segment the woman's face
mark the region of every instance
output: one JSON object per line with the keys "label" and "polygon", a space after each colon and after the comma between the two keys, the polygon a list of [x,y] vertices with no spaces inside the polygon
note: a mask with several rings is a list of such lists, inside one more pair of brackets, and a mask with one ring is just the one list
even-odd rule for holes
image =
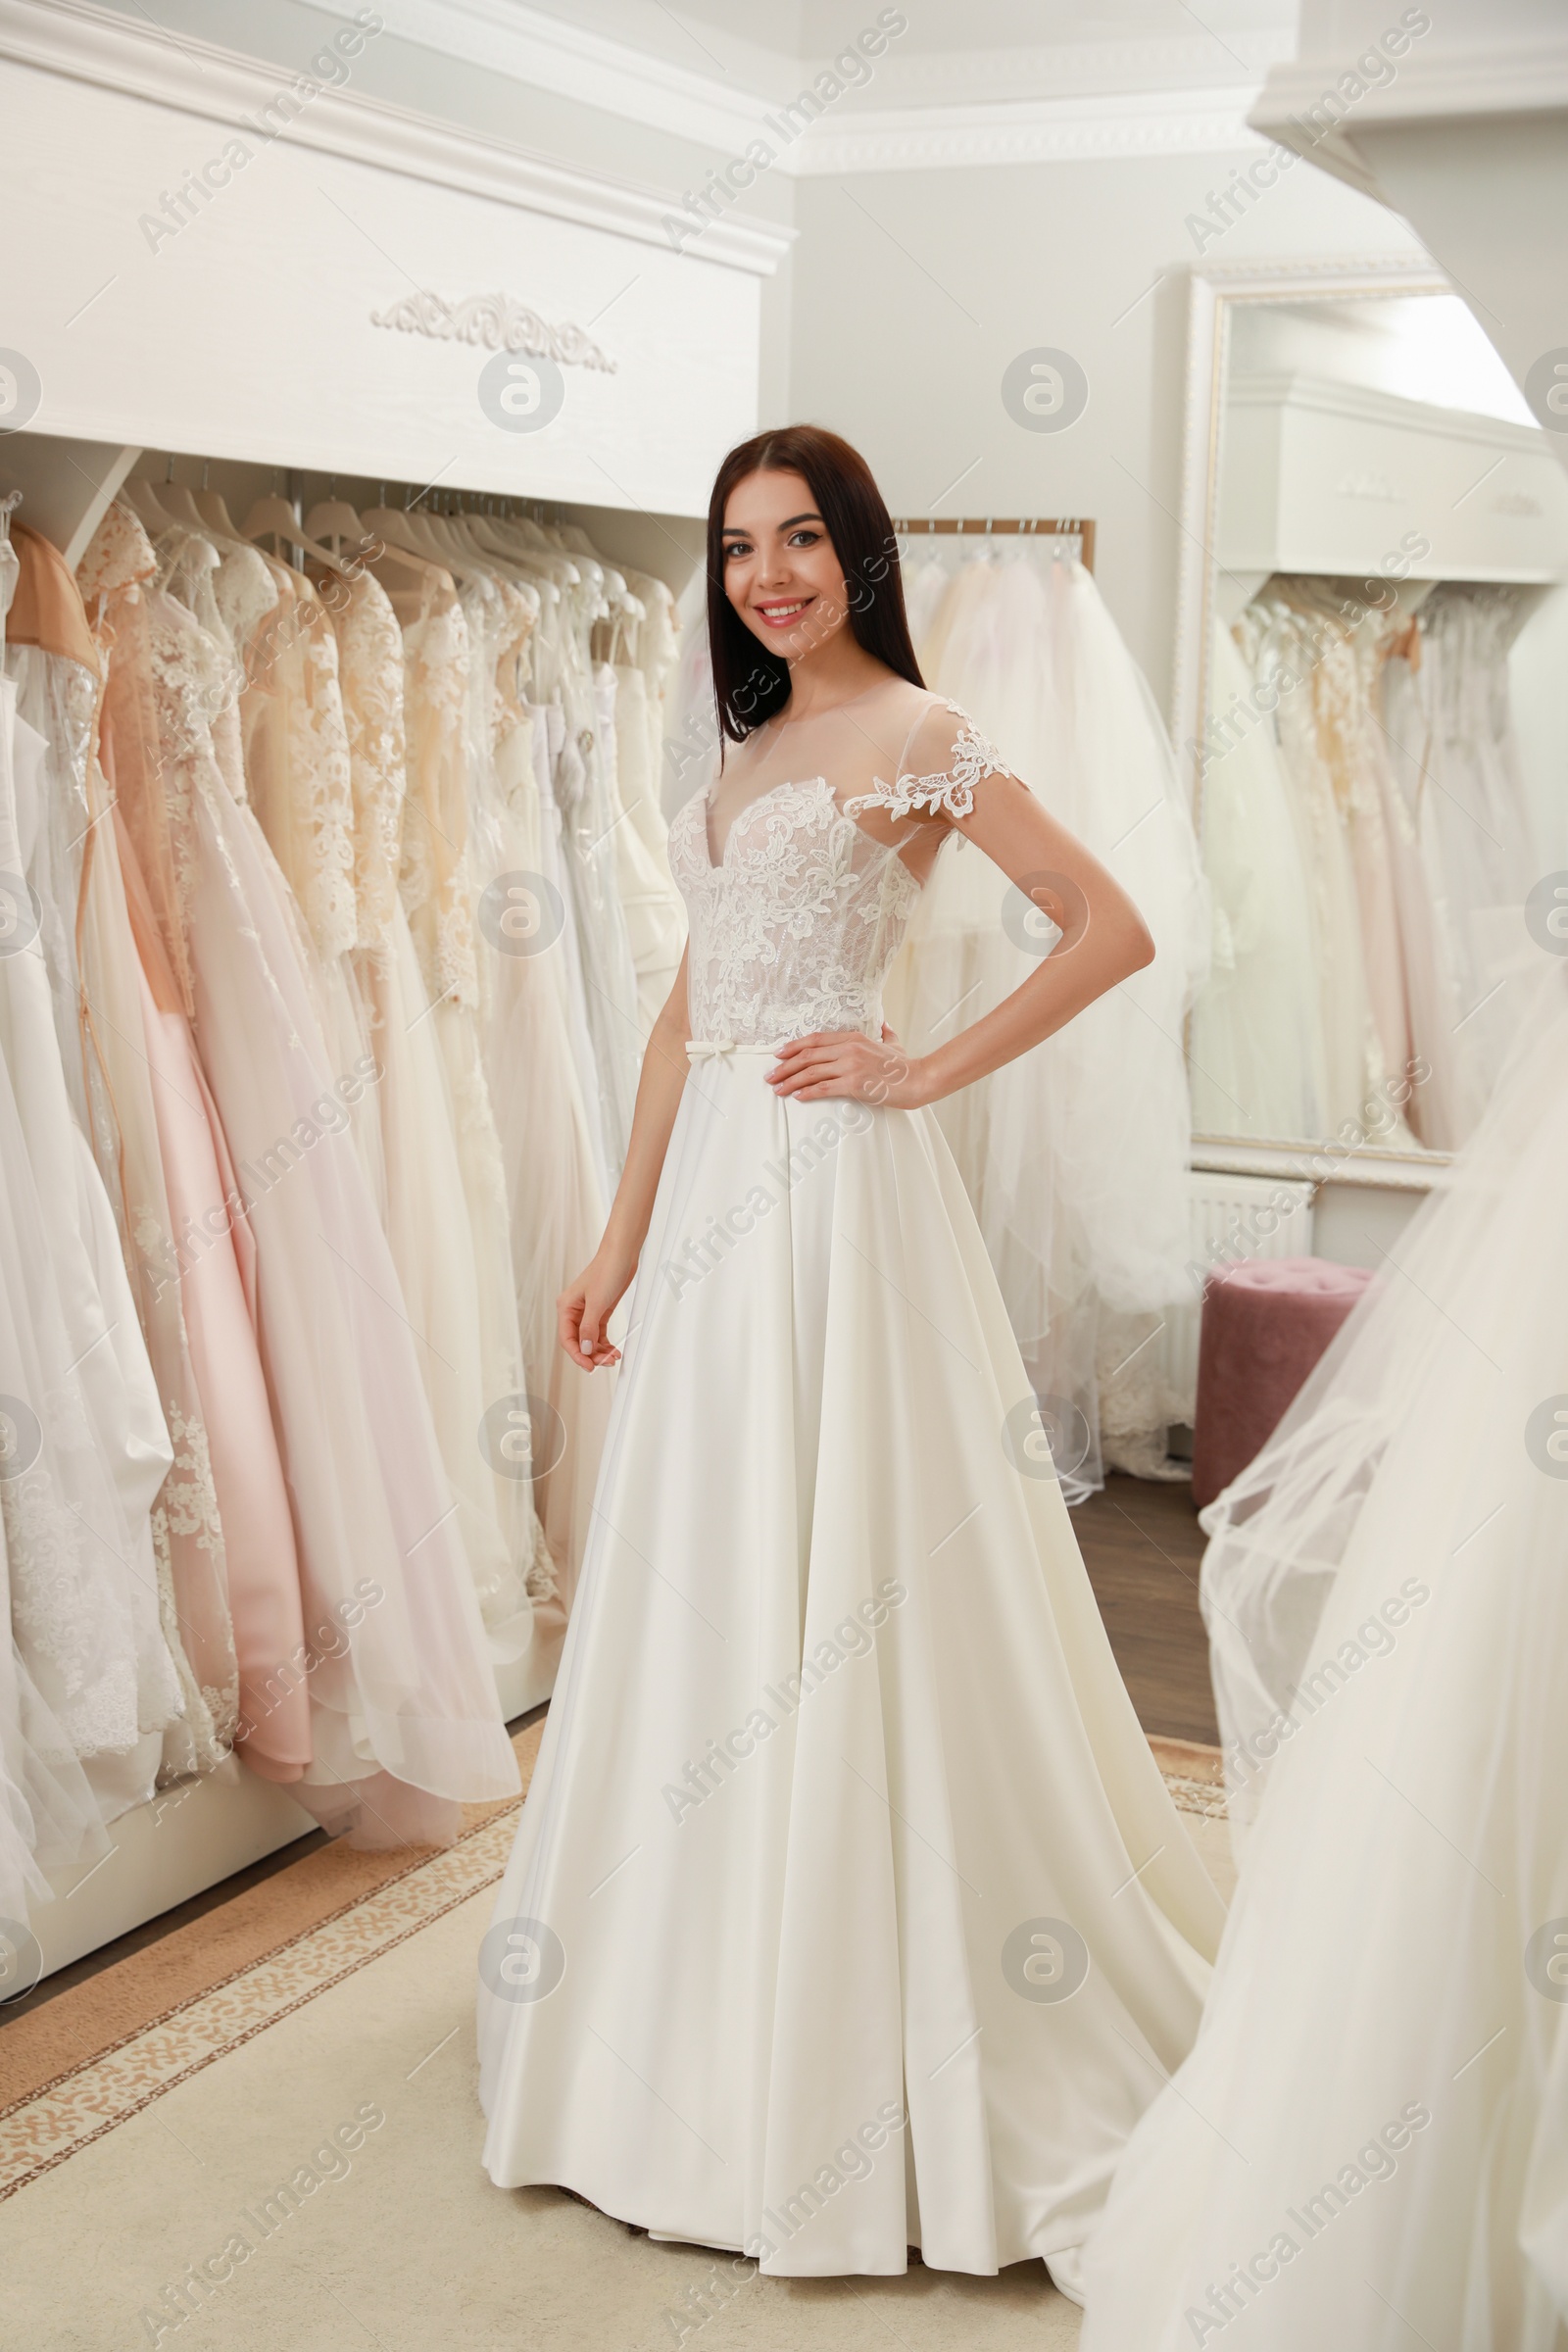
{"label": "woman's face", "polygon": [[724,583],[729,602],[755,636],[789,663],[817,649],[847,623],[848,607],[843,570],[806,479],[791,471],[758,471],[741,480],[729,497],[722,525]]}

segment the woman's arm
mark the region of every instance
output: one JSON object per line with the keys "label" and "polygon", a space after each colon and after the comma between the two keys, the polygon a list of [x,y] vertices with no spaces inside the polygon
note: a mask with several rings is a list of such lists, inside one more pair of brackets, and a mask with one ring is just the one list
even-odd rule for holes
{"label": "woman's arm", "polygon": [[853,1032],[822,1032],[795,1041],[782,1052],[769,1079],[778,1094],[804,1100],[848,1095],[906,1109],[940,1100],[1009,1062],[1062,1027],[1095,1000],[1153,959],[1153,943],[1132,901],[1099,860],[1047,811],[1023,783],[1004,772],[987,778],[966,817],[921,817],[921,827],[951,823],[978,847],[1063,933],[1051,952],[1001,1004],[932,1052],[911,1060],[890,1037],[876,1042]]}
{"label": "woman's arm", "polygon": [[579,1367],[588,1370],[617,1362],[620,1352],[604,1338],[608,1319],[632,1281],[652,1214],[658,1184],[690,1065],[685,1051],[690,1034],[686,980],[688,962],[684,953],[671,991],[654,1026],[644,1056],[626,1159],[601,1243],[590,1264],[558,1298],[558,1333],[562,1347]]}

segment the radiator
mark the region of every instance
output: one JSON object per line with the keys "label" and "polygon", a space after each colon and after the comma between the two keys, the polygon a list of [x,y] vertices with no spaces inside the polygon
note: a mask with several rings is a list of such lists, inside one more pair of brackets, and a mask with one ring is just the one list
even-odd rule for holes
{"label": "radiator", "polygon": [[1312,1253],[1314,1187],[1310,1182],[1196,1170],[1189,1171],[1190,1296],[1168,1310],[1158,1344],[1169,1392],[1182,1401],[1180,1419],[1191,1425],[1195,1405],[1203,1271],[1247,1258],[1285,1258]]}

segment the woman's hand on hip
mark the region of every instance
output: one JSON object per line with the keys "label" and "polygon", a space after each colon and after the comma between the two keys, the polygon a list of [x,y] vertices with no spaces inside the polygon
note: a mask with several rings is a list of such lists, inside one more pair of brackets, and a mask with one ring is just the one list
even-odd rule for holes
{"label": "woman's hand on hip", "polygon": [[803,1102],[824,1099],[849,1099],[890,1108],[916,1108],[931,1100],[921,1061],[906,1054],[886,1024],[876,1041],[856,1030],[814,1032],[784,1047],[766,1079],[777,1095]]}

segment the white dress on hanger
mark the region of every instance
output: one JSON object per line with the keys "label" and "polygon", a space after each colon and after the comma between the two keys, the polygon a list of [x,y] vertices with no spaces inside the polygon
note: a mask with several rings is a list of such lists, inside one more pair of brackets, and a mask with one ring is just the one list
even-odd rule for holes
{"label": "white dress on hanger", "polygon": [[402,636],[390,599],[377,580],[362,572],[333,606],[355,803],[356,972],[380,1074],[375,1087],[386,1178],[386,1230],[447,1475],[459,1506],[459,1523],[493,1654],[502,1663],[521,1657],[533,1636],[528,1578],[535,1573],[538,1533],[528,1485],[496,1476],[476,1435],[492,1400],[517,1387],[521,1372],[486,1346],[511,1284],[510,1250],[494,1265],[480,1243],[491,1241],[488,1201],[479,1233],[466,1183],[452,1083],[399,887],[404,804],[407,787]]}
{"label": "white dress on hanger", "polygon": [[[140,1332],[130,1301],[113,1287],[85,1177],[91,1154],[69,1115],[43,961],[35,940],[0,959],[0,1512],[7,1563],[18,1713],[5,1735],[24,1842],[46,1862],[74,1862],[104,1822],[153,1793],[166,1729],[179,1720],[184,1698],[163,1629],[149,1511],[172,1459],[150,1373],[133,1378]],[[16,684],[0,678],[0,870],[20,878],[12,788]],[[115,1266],[125,1281],[107,1197],[102,1205]]]}
{"label": "white dress on hanger", "polygon": [[[150,1796],[162,1761],[163,1732],[188,1711],[197,1753],[212,1761],[217,1714],[231,1731],[236,1696],[231,1686],[204,1696],[185,1659],[168,1564],[155,1553],[151,1513],[174,1457],[129,1288],[113,1210],[90,1147],[72,1114],[43,952],[36,937],[0,957],[0,1041],[48,1263],[47,1344],[56,1350],[57,1392],[40,1391],[36,1379],[8,1393],[42,1423],[74,1422],[74,1447],[91,1451],[98,1466],[78,1491],[68,1473],[59,1491],[59,1505],[78,1519],[71,1550],[90,1555],[89,1586],[107,1576],[121,1595],[108,1620],[130,1629],[126,1716],[84,1747],[85,1767],[106,1820]],[[20,733],[40,768],[46,747],[33,730],[16,718],[17,683],[0,677],[0,874],[24,876],[13,752]],[[21,1494],[4,1494],[17,1518],[12,1572],[52,1583],[51,1533],[44,1513],[28,1540],[27,1480]],[[63,1617],[74,1610],[74,1574],[62,1580]],[[113,1508],[102,1479],[113,1484]],[[27,1278],[43,1284],[42,1267]]]}
{"label": "white dress on hanger", "polygon": [[[1213,896],[1213,951],[1210,976],[1194,1006],[1189,1049],[1194,1124],[1200,1134],[1315,1141],[1327,1135],[1325,1049],[1319,988],[1320,956],[1300,843],[1271,721],[1264,718],[1213,753],[1202,773],[1201,828],[1203,862]],[[1216,619],[1212,630],[1209,707],[1216,719],[1250,697],[1253,682],[1230,630]]]}
{"label": "white dress on hanger", "polygon": [[[515,1305],[525,1386],[537,1426],[531,1433],[528,1464],[557,1590],[535,1604],[535,1687],[554,1671],[586,1538],[612,1389],[574,1367],[557,1344],[556,1300],[563,1288],[589,1259],[604,1225],[604,1193],[568,1029],[569,991],[564,940],[546,938],[538,952],[517,953],[505,923],[482,925],[479,957],[481,1033],[510,1203]],[[481,771],[471,812],[475,879],[483,891],[504,878],[546,873],[545,821],[536,750],[548,722],[523,700],[528,632],[523,627],[499,674],[500,715],[493,758]],[[515,586],[519,622],[538,621],[540,599]]]}
{"label": "white dress on hanger", "polygon": [[1384,672],[1388,756],[1418,838],[1420,859],[1455,1009],[1449,1051],[1455,1064],[1452,1145],[1466,1141],[1484,1113],[1487,1097],[1515,1036],[1534,954],[1523,920],[1523,903],[1542,872],[1520,773],[1510,714],[1509,649],[1522,619],[1521,590],[1504,586],[1441,582],[1420,609],[1412,662],[1391,658]]}
{"label": "white dress on hanger", "polygon": [[[1320,618],[1316,626],[1269,588],[1247,608],[1236,623],[1237,640],[1257,685],[1277,694],[1277,726],[1282,769],[1290,794],[1312,903],[1313,926],[1318,948],[1325,1076],[1324,1135],[1364,1117],[1367,1103],[1387,1100],[1390,1072],[1375,1021],[1365,959],[1361,911],[1348,827],[1348,783],[1326,755],[1317,722],[1317,706],[1330,682],[1319,676],[1319,645],[1335,643],[1332,624]],[[1416,1142],[1400,1121],[1406,1143]]]}
{"label": "white dress on hanger", "polygon": [[927,641],[935,625],[954,574],[944,563],[924,551],[917,538],[910,542],[903,568],[903,577],[906,616],[911,639],[923,668]]}
{"label": "white dress on hanger", "polygon": [[590,1030],[585,960],[565,841],[566,817],[557,794],[557,777],[565,729],[564,714],[559,702],[530,706],[533,727],[531,748],[541,815],[538,871],[556,894],[556,911],[561,927],[561,969],[566,1033],[577,1076],[600,1196],[607,1200],[612,1193],[611,1164],[594,1046]]}
{"label": "white dress on hanger", "polygon": [[618,1178],[630,1130],[643,1047],[635,965],[618,883],[614,807],[599,733],[588,636],[597,612],[598,589],[586,578],[564,594],[561,609],[564,626],[559,680],[563,725],[554,742],[553,789],[561,812],[564,860],[574,906],[577,942],[586,987],[586,1007],[610,1183]]}
{"label": "white dress on hanger", "polygon": [[650,786],[647,684],[642,670],[632,665],[600,663],[595,671],[601,744],[606,750],[607,779],[612,802],[618,886],[637,978],[640,1018],[645,1036],[650,1031],[673,985],[685,940],[685,914],[668,866],[667,833]]}
{"label": "white dress on hanger", "polygon": [[677,603],[679,633],[671,681],[667,694],[661,757],[658,800],[666,819],[672,819],[697,787],[707,784],[717,754],[718,742],[708,631],[706,570],[699,565]]}
{"label": "white dress on hanger", "polygon": [[[1019,542],[962,566],[925,641],[930,678],[1012,749],[1043,805],[1107,865],[1137,905],[1155,942],[1156,957],[1042,1046],[940,1104],[937,1115],[964,1176],[1036,1394],[1042,1398],[1073,1498],[1102,1483],[1106,1464],[1161,1475],[1167,1423],[1191,1418],[1192,1399],[1166,1378],[1157,1333],[1171,1306],[1191,1299],[1188,1176],[1192,1128],[1182,1023],[1208,956],[1207,893],[1171,748],[1150,693],[1086,567],[1061,557],[1039,567]],[[1048,917],[966,844],[944,858],[922,900],[904,958],[889,982],[890,1018],[906,1046],[922,1053],[991,1008],[1035,966],[1057,936]]]}
{"label": "white dress on hanger", "polygon": [[1239,1890],[1196,2049],[1133,2136],[1089,2259],[1083,2352],[1186,2352],[1193,2344],[1287,2351],[1561,2352],[1568,2335],[1568,1230],[1561,1211],[1568,1149],[1568,968],[1542,956],[1538,988],[1479,1136],[1396,1245],[1395,1271],[1360,1303],[1264,1450],[1204,1517],[1214,1533],[1202,1577],[1233,1799],[1247,1827]]}
{"label": "white dress on hanger", "polygon": [[986,1251],[939,1125],[929,1112],[777,1099],[763,1081],[779,1044],[821,1027],[880,1033],[882,981],[919,891],[897,844],[912,804],[962,816],[1000,767],[960,711],[897,680],[791,735],[783,779],[745,802],[715,844],[702,794],[675,820],[670,858],[689,911],[690,1068],[637,1277],[590,1543],[531,1791],[480,1960],[485,2165],[498,2184],[561,2183],[654,2233],[753,2252],[774,2276],[902,2273],[914,2244],[929,2265],[982,2274],[1041,2256],[1067,2290],[1126,2132],[1193,2035],[1221,1906],[1171,1804],[1112,1659]]}

